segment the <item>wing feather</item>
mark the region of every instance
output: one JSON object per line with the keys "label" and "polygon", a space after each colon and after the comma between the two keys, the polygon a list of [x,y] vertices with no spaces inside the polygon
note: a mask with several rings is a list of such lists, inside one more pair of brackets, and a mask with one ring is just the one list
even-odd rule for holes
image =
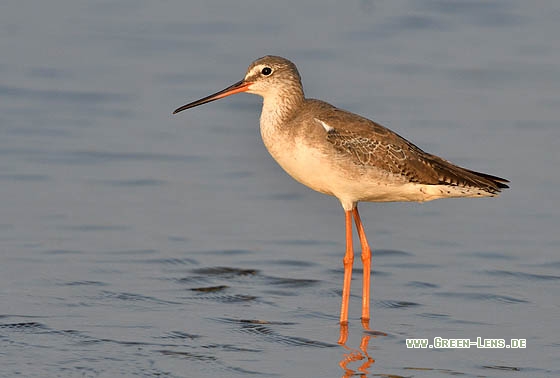
{"label": "wing feather", "polygon": [[425,152],[418,147],[392,131],[370,120],[336,108],[332,108],[316,117],[315,120],[324,123],[323,127],[327,132],[326,139],[337,151],[357,165],[375,167],[396,175],[404,176],[408,181],[422,184],[459,186],[479,188],[490,193],[498,193],[503,188],[507,188],[507,180],[494,176],[469,170],[453,164],[437,156]]}

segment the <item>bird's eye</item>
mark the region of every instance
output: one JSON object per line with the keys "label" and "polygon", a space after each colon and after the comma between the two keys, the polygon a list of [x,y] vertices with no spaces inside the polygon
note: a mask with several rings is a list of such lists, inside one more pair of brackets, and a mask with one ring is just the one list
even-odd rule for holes
{"label": "bird's eye", "polygon": [[272,73],[272,69],[269,67],[264,67],[261,71],[262,74],[266,76],[270,75]]}

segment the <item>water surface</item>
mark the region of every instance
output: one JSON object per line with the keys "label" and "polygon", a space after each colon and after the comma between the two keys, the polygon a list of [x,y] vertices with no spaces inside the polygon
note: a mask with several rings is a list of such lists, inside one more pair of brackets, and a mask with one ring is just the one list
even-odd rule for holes
{"label": "water surface", "polygon": [[[123,0],[99,2],[58,0],[3,3],[0,7],[0,200],[0,358],[3,376],[171,376],[175,377],[234,376],[314,377],[323,376],[479,377],[558,376],[560,264],[558,165],[560,87],[558,5],[553,1],[311,2],[287,5],[281,2],[144,2]],[[244,94],[173,116],[172,109],[238,81],[252,60],[266,54],[286,55],[299,66],[307,94],[375,119],[429,151],[466,167],[509,178],[513,187],[498,198],[445,200],[422,204],[362,204],[360,209],[373,249],[373,316],[370,332],[360,326],[360,263],[356,258],[347,344],[337,345],[345,219],[337,200],[313,192],[290,179],[266,152],[257,130],[261,99]],[[406,338],[521,338],[527,340],[527,349],[407,350]]]}

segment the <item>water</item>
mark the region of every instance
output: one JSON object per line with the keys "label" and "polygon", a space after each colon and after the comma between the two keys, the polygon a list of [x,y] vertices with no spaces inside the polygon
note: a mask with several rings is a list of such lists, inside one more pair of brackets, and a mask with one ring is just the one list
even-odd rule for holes
{"label": "water", "polygon": [[[0,7],[0,199],[0,359],[2,376],[172,376],[176,377],[231,376],[465,376],[558,376],[560,288],[558,165],[560,87],[558,5],[555,1],[308,2],[288,5],[282,2],[210,2],[59,1],[4,1]],[[269,53],[289,57],[299,66],[307,94],[377,120],[427,150],[464,166],[511,179],[513,188],[495,199],[442,200],[424,204],[362,204],[361,213],[374,250],[372,330],[364,333],[360,324],[360,264],[357,258],[350,307],[349,339],[345,346],[337,345],[344,242],[344,216],[337,200],[315,193],[291,180],[268,155],[258,133],[260,99],[245,94],[172,116],[172,109],[238,81],[251,60]],[[527,349],[406,349],[406,338],[518,338],[527,340]]]}

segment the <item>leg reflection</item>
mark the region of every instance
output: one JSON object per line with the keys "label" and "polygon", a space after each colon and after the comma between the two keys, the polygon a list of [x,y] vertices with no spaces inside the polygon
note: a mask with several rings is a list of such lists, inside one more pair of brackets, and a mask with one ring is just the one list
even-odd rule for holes
{"label": "leg reflection", "polygon": [[[362,336],[359,349],[351,348],[346,345],[348,337],[348,324],[341,324],[340,329],[340,335],[339,342],[347,352],[343,354],[343,356],[338,365],[345,371],[343,377],[350,377],[358,374],[360,375],[369,374],[368,368],[376,361],[368,354],[368,349],[370,338],[379,335],[387,335],[380,332],[372,332],[369,328],[369,320],[362,320],[362,325],[365,331]],[[357,361],[364,361],[356,370],[351,369],[348,365]]]}
{"label": "leg reflection", "polygon": [[348,323],[340,323],[340,334],[338,342],[338,344],[340,344],[344,346],[346,344],[348,337]]}

